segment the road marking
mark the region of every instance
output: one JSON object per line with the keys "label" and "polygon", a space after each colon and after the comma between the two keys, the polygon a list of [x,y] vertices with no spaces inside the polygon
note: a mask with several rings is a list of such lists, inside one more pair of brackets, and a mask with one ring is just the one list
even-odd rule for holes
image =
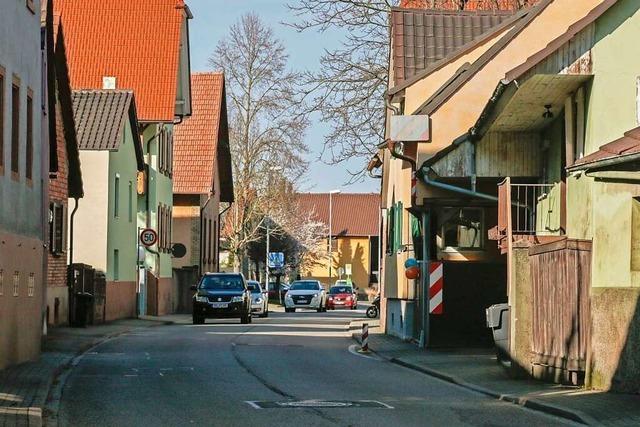
{"label": "road marking", "polygon": [[348,347],[348,351],[352,354],[361,357],[378,361],[383,361],[383,359],[373,354],[365,354],[358,352],[359,347],[357,344],[353,344]]}
{"label": "road marking", "polygon": [[332,400],[310,399],[311,400],[289,401],[244,401],[255,409],[307,409],[311,408],[316,409],[339,408],[341,409],[352,408],[393,409],[395,408],[383,402],[372,400],[356,400],[352,401],[348,400]]}
{"label": "road marking", "polygon": [[351,334],[347,332],[341,332],[311,331],[275,331],[271,332],[267,331],[249,331],[242,333],[234,332],[213,331],[205,333],[212,335],[239,335],[246,336],[250,335],[261,336],[290,336],[313,337],[340,338],[351,337]]}

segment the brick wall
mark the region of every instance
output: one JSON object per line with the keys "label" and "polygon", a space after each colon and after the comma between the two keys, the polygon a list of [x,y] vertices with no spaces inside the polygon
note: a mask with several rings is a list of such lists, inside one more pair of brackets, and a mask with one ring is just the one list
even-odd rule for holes
{"label": "brick wall", "polygon": [[[57,156],[58,156],[58,171],[54,178],[50,178],[49,183],[49,201],[63,204],[66,212],[68,196],[68,185],[67,180],[68,172],[66,150],[60,104],[58,103],[56,110]],[[47,283],[49,287],[66,286],[66,274],[67,264],[66,253],[61,256],[55,256],[48,252],[48,264]]]}

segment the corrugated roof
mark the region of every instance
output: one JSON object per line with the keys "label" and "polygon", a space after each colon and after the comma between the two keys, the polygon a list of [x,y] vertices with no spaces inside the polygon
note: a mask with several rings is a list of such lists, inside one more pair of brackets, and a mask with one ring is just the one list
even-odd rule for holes
{"label": "corrugated roof", "polygon": [[93,0],[55,0],[56,14],[61,14],[65,27],[71,82],[73,89],[102,89],[104,76],[115,76],[118,88],[135,90],[139,117],[142,121],[172,121],[174,117],[178,79],[178,70],[182,23],[185,18],[185,3],[181,0],[146,0],[142,1],[120,0],[97,1]]}
{"label": "corrugated roof", "polygon": [[[332,235],[355,236],[379,236],[379,221],[381,197],[376,193],[341,193],[332,195]],[[298,198],[298,208],[306,212],[313,212],[315,219],[329,226],[329,193],[299,193]]]}
{"label": "corrugated roof", "polygon": [[192,77],[192,116],[186,119],[180,124],[175,126],[174,141],[173,187],[174,193],[183,194],[208,194],[212,189],[220,126],[223,97],[224,77],[223,73],[194,73]]}
{"label": "corrugated roof", "polygon": [[514,11],[461,11],[422,9],[407,9],[393,8],[391,14],[393,57],[394,86],[404,85],[405,81],[413,81],[413,77],[439,62],[453,56],[456,52],[469,50],[474,43],[480,42],[497,29],[501,29],[514,15]]}
{"label": "corrugated roof", "polygon": [[640,127],[638,127],[626,132],[623,137],[602,146],[598,151],[583,157],[575,162],[569,169],[581,169],[587,166],[595,165],[599,162],[606,160],[627,156],[640,153]]}

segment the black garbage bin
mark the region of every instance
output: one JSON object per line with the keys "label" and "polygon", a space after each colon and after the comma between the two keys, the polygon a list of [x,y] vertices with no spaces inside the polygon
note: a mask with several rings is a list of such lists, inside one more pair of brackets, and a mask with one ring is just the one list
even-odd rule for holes
{"label": "black garbage bin", "polygon": [[79,292],[75,294],[75,327],[86,327],[89,321],[90,312],[93,308],[93,295],[89,293],[85,292]]}
{"label": "black garbage bin", "polygon": [[508,303],[494,304],[486,309],[486,319],[488,328],[492,329],[498,361],[510,361],[509,350],[509,340],[510,318],[510,308]]}

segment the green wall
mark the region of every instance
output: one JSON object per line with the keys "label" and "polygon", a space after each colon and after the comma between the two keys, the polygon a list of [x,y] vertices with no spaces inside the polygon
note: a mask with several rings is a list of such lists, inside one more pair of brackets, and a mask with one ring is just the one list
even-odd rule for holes
{"label": "green wall", "polygon": [[[136,277],[137,223],[138,199],[136,195],[137,164],[136,159],[134,141],[128,120],[124,131],[123,140],[118,151],[112,151],[109,155],[109,187],[107,249],[107,281],[135,281]],[[118,250],[118,278],[115,274],[116,266],[115,251]],[[116,176],[119,176],[119,188],[116,200]],[[118,206],[118,213],[116,217],[116,202]],[[131,193],[128,189],[131,184]]]}

